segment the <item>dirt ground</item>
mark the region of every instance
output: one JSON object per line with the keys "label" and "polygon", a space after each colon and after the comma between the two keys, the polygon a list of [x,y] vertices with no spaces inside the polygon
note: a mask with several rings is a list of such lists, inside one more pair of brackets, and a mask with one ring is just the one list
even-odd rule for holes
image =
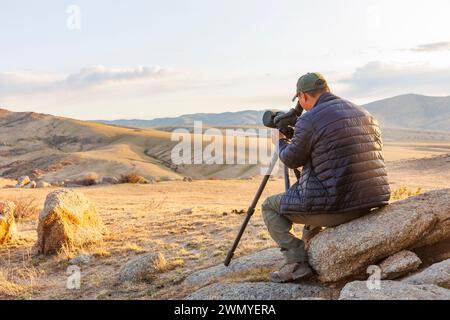
{"label": "dirt ground", "polygon": [[[20,238],[16,242],[0,248],[0,298],[9,299],[165,299],[182,298],[196,288],[182,287],[181,281],[193,271],[222,263],[245,215],[232,213],[235,208],[239,211],[247,208],[260,183],[259,179],[247,180],[229,180],[182,182],[165,182],[149,185],[126,185],[86,187],[77,189],[95,203],[104,222],[109,231],[102,244],[92,249],[93,257],[90,263],[81,267],[82,282],[81,289],[74,291],[66,289],[67,269],[74,254],[63,252],[56,256],[49,257],[35,256],[32,249],[36,239],[37,211],[18,223]],[[450,157],[441,155],[437,158],[389,162],[388,166],[392,187],[397,190],[396,197],[413,194],[419,186],[426,190],[450,187]],[[146,252],[161,253],[167,260],[166,270],[160,273],[154,282],[135,285],[121,285],[117,280],[120,267],[127,261]],[[274,246],[266,230],[258,207],[237,252],[237,256]],[[30,203],[39,210],[43,205],[46,195],[54,189],[21,190],[0,188],[0,200],[8,199]],[[271,180],[261,200],[266,197],[283,191],[283,179]],[[248,275],[252,281],[256,278],[266,278],[266,274]],[[294,231],[299,233],[300,225]]]}

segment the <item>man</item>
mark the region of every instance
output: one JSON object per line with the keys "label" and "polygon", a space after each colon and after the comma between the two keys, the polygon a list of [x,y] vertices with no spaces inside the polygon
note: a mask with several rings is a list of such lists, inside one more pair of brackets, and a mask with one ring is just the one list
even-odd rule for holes
{"label": "man", "polygon": [[[267,198],[262,207],[263,218],[271,236],[281,249],[286,259],[286,265],[271,276],[272,281],[280,283],[289,282],[310,276],[313,272],[308,264],[305,243],[320,231],[322,227],[334,227],[370,213],[372,209],[387,205],[390,198],[390,190],[382,150],[382,140],[378,123],[366,110],[332,94],[324,77],[318,73],[308,73],[299,79],[297,85],[297,93],[294,99],[298,98],[300,104],[307,112],[297,120],[294,138],[290,141],[276,130],[272,139],[278,150],[281,161],[289,168],[294,169],[302,167],[302,172],[298,182],[285,193]],[[302,241],[295,237],[291,232],[293,223],[304,224]]]}

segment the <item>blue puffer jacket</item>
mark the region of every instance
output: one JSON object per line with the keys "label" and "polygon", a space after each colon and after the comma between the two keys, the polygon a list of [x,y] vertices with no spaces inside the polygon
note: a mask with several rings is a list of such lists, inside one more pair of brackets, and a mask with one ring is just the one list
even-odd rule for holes
{"label": "blue puffer jacket", "polygon": [[325,93],[319,99],[314,108],[298,119],[294,137],[290,143],[284,140],[280,141],[279,148],[280,158],[283,163],[292,169],[303,167],[300,179],[284,196],[281,203],[282,214],[296,214],[338,213],[381,207],[387,205],[390,198],[390,189],[382,151],[382,142],[380,129],[377,121],[372,115],[362,108],[357,106],[330,93]]}

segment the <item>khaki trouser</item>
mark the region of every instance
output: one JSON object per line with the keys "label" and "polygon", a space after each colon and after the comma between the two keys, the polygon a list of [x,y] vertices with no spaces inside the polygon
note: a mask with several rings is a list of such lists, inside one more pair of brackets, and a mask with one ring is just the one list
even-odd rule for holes
{"label": "khaki trouser", "polygon": [[368,214],[370,210],[359,211],[346,213],[334,214],[330,213],[316,214],[311,215],[309,214],[280,215],[281,200],[284,194],[279,194],[267,198],[262,207],[262,213],[264,221],[272,238],[278,245],[283,253],[287,264],[299,262],[307,262],[308,260],[305,248],[304,242],[293,235],[291,230],[294,223],[306,225],[313,227],[334,227]]}

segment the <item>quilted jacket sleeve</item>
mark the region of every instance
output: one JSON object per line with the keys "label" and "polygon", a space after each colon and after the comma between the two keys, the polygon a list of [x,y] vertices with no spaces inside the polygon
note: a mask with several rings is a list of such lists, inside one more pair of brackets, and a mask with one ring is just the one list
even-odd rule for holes
{"label": "quilted jacket sleeve", "polygon": [[312,148],[313,132],[313,128],[309,120],[305,117],[300,117],[296,124],[295,130],[295,134],[293,138],[290,143],[285,140],[280,140],[279,145],[279,155],[281,160],[285,165],[291,169],[295,169],[304,166],[307,162],[310,157]]}

